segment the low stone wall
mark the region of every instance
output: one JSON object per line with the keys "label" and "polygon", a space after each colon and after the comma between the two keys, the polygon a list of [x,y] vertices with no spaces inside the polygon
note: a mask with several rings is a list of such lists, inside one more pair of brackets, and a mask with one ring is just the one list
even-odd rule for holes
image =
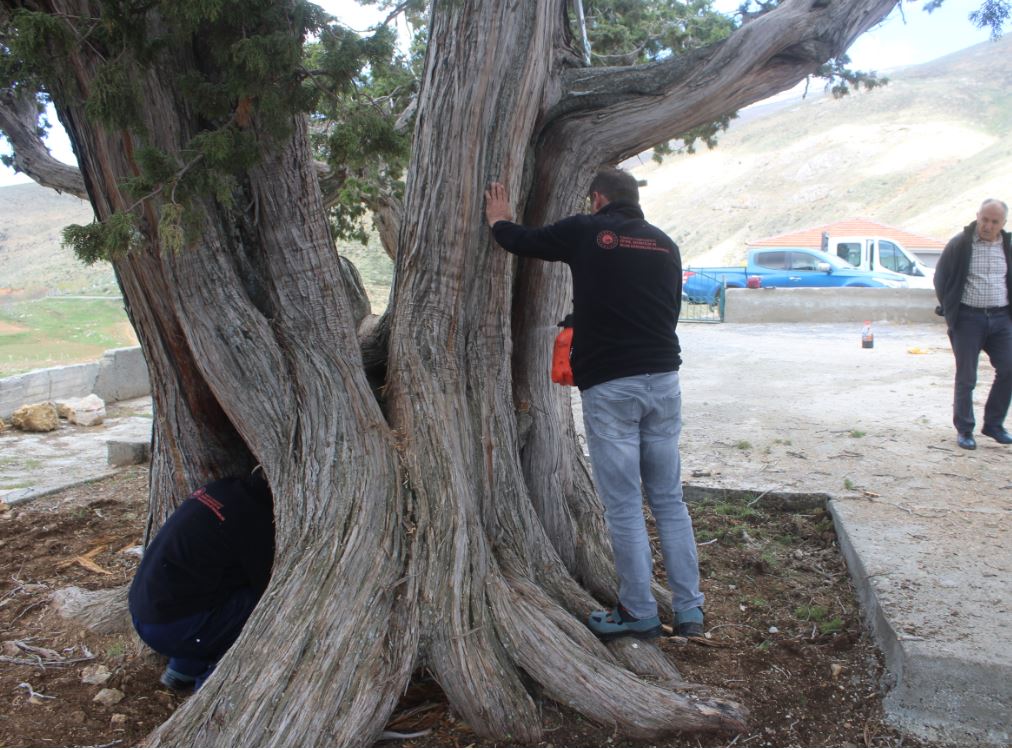
{"label": "low stone wall", "polygon": [[108,403],[149,395],[150,389],[147,368],[139,347],[107,350],[99,362],[42,369],[6,378],[0,380],[0,418],[7,419],[16,409],[25,404],[62,399],[82,397],[94,393]]}
{"label": "low stone wall", "polygon": [[944,319],[934,313],[937,302],[934,291],[929,289],[856,288],[762,288],[758,289],[729,289],[726,294],[725,321],[731,323],[858,323],[865,321],[899,323],[931,323],[944,324]]}

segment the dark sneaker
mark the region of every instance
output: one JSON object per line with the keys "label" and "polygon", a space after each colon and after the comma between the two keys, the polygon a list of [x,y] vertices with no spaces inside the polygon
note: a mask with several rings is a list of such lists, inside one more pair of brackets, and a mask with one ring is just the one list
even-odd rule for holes
{"label": "dark sneaker", "polygon": [[173,670],[166,669],[160,677],[159,682],[164,686],[174,691],[181,692],[191,690],[195,687],[196,678],[183,675]]}
{"label": "dark sneaker", "polygon": [[620,603],[614,609],[592,611],[588,618],[588,626],[599,639],[606,642],[622,637],[632,637],[640,639],[650,639],[658,637],[661,632],[661,624],[658,616],[647,618],[633,618]]}
{"label": "dark sneaker", "polygon": [[683,612],[676,613],[676,626],[675,631],[676,635],[683,637],[702,637],[705,631],[703,613],[701,608],[697,607]]}

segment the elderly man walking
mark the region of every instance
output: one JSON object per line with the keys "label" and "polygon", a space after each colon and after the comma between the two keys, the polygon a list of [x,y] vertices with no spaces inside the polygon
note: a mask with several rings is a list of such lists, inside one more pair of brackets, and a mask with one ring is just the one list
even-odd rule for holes
{"label": "elderly man walking", "polygon": [[973,399],[980,351],[986,352],[995,370],[994,381],[985,405],[982,433],[1002,444],[1012,444],[1012,438],[1003,425],[1012,399],[1012,320],[1010,308],[1012,293],[1012,243],[1009,232],[1003,231],[1008,215],[1007,203],[989,198],[980,207],[976,219],[946,245],[935,270],[934,283],[941,313],[945,317],[956,362],[953,414],[959,448],[975,450]]}

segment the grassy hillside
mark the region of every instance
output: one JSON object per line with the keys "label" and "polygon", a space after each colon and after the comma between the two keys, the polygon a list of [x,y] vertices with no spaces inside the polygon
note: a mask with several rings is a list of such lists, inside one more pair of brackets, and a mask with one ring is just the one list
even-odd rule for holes
{"label": "grassy hillside", "polygon": [[747,241],[845,218],[859,216],[945,240],[971,220],[984,197],[1012,198],[1012,100],[1006,95],[1012,86],[1012,35],[995,43],[988,42],[928,64],[899,70],[886,87],[836,100],[824,96],[801,102],[731,128],[715,150],[670,158],[660,165],[649,163],[634,170],[649,183],[642,191],[646,216],[672,234],[689,260],[706,263],[739,263]]}
{"label": "grassy hillside", "polygon": [[98,360],[106,349],[135,345],[137,340],[124,312],[122,300],[118,298],[106,299],[66,296],[7,302],[0,304],[0,377],[40,368]]}

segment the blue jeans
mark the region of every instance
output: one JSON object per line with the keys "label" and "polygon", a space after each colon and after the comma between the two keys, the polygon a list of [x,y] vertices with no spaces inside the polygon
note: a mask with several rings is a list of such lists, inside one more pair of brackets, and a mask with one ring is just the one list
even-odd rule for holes
{"label": "blue jeans", "polygon": [[643,509],[644,491],[654,516],[675,612],[682,612],[702,605],[705,597],[700,593],[697,555],[692,523],[682,496],[678,442],[681,429],[681,391],[678,371],[619,378],[582,391],[583,412],[594,478],[603,503],[619,581],[619,600],[636,619],[656,616],[658,605],[651,592],[653,564]]}
{"label": "blue jeans", "polygon": [[213,671],[218,661],[238,637],[259,599],[257,592],[248,587],[235,590],[228,599],[210,611],[201,612],[167,623],[143,623],[134,618],[134,626],[142,640],[155,651],[169,657],[168,668],[176,677],[194,679],[198,689]]}
{"label": "blue jeans", "polygon": [[991,429],[1002,427],[1012,399],[1012,322],[1007,308],[998,311],[986,312],[980,309],[961,305],[959,315],[955,327],[948,332],[956,362],[953,415],[953,423],[959,433],[973,432],[975,425],[973,406],[973,393],[976,383],[979,356],[982,350],[987,353],[995,371],[995,377],[985,405],[983,427]]}

